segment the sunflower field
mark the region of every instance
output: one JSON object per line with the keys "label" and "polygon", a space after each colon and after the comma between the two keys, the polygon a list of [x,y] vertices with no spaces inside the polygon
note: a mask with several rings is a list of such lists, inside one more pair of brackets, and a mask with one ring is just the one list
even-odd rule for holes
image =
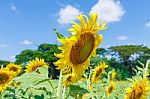
{"label": "sunflower field", "polygon": [[[150,99],[150,85],[149,81],[150,71],[149,66],[150,68],[150,49],[147,47],[141,45],[137,46],[131,45],[117,46],[113,46],[108,49],[99,48],[103,40],[103,35],[99,32],[107,31],[108,27],[105,21],[98,22],[98,16],[95,12],[89,15],[90,16],[81,14],[76,18],[80,21],[78,22],[72,22],[72,27],[68,29],[71,35],[67,36],[64,36],[55,29],[54,30],[58,38],[59,46],[53,45],[44,44],[39,46],[38,50],[33,51],[29,50],[22,51],[21,54],[16,56],[17,60],[13,63],[5,62],[6,64],[1,62],[0,73],[0,99]],[[136,52],[139,56],[133,59],[131,56],[135,54]],[[112,54],[111,58],[103,56],[107,56]]]}

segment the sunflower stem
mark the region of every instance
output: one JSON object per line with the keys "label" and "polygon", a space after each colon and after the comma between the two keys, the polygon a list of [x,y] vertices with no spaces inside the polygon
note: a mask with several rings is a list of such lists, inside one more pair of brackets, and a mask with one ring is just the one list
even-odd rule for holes
{"label": "sunflower stem", "polygon": [[106,99],[106,92],[104,92],[103,97],[103,99]]}
{"label": "sunflower stem", "polygon": [[91,81],[90,83],[91,75],[91,67],[88,68],[90,68],[89,71],[89,75],[87,77],[87,88],[88,90],[91,86]]}
{"label": "sunflower stem", "polygon": [[60,73],[58,85],[57,93],[58,99],[62,99],[62,96],[61,98],[62,94],[61,96],[62,92],[62,72],[60,70]]}
{"label": "sunflower stem", "polygon": [[2,92],[0,92],[0,99],[3,99],[2,94]]}
{"label": "sunflower stem", "polygon": [[48,80],[48,82],[50,85],[55,95],[56,96],[57,96],[56,92],[50,80]]}
{"label": "sunflower stem", "polygon": [[63,90],[62,99],[65,99],[66,87],[64,87]]}
{"label": "sunflower stem", "polygon": [[144,70],[143,77],[146,77],[147,73],[148,67],[150,64],[150,59],[149,59],[146,64],[146,66]]}
{"label": "sunflower stem", "polygon": [[110,76],[111,72],[108,72],[108,78],[107,82],[108,84],[110,82],[110,78],[111,74]]}

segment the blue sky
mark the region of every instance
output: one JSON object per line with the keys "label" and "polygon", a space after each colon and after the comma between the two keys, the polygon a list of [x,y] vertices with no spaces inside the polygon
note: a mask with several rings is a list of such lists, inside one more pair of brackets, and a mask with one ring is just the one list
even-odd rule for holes
{"label": "blue sky", "polygon": [[71,26],[70,21],[76,21],[76,16],[80,14],[87,14],[95,12],[99,14],[99,20],[106,20],[109,27],[106,31],[100,31],[104,36],[104,40],[100,47],[107,47],[115,45],[136,44],[142,44],[146,45],[150,47],[150,14],[149,12],[150,8],[149,3],[150,5],[150,0],[0,0],[0,56],[0,60],[6,60],[13,61],[15,60],[14,56],[18,54],[23,50],[28,49],[36,49],[39,44],[44,43],[53,43],[57,44],[57,38],[54,32],[53,33],[53,28],[55,28],[63,34],[67,36],[70,33],[66,30]]}

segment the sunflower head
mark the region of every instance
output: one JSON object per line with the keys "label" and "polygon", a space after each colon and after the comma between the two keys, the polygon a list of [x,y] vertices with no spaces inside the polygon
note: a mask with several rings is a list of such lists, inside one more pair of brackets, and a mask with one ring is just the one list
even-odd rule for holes
{"label": "sunflower head", "polygon": [[116,75],[116,73],[114,69],[113,70],[111,73],[111,80],[115,79]]}
{"label": "sunflower head", "polygon": [[26,68],[27,68],[26,71],[26,72],[30,72],[34,71],[39,67],[44,67],[48,68],[48,66],[44,61],[44,59],[35,58],[35,60],[29,61],[29,62]]}
{"label": "sunflower head", "polygon": [[73,73],[71,74],[69,74],[64,76],[65,80],[63,82],[64,86],[66,87],[74,83],[78,82],[78,80],[82,81],[86,79],[82,77],[78,77]]}
{"label": "sunflower head", "polygon": [[[105,22],[101,25],[98,23],[97,18],[98,18],[97,14],[91,14],[89,19],[88,16],[84,15],[80,15],[77,17],[80,21],[80,24],[73,22],[72,28],[69,29],[70,32],[74,34],[67,38],[59,39],[57,40],[62,43],[62,46],[58,48],[63,51],[61,52],[63,53],[55,54],[56,57],[61,58],[56,62],[54,64],[59,67],[56,68],[59,69],[66,73],[71,73],[73,72],[76,76],[80,78],[80,77],[89,66],[90,64],[90,57],[96,55],[96,48],[99,47],[100,43],[102,42],[102,38],[103,38],[101,34],[99,36],[98,31],[101,30],[105,30],[107,27]],[[85,20],[86,18],[86,22]]]}
{"label": "sunflower head", "polygon": [[[105,30],[107,28],[106,23],[105,21],[103,24],[104,25],[100,25],[97,21],[98,17],[97,14],[91,14],[89,19],[88,16],[84,15],[80,15],[76,17],[80,20],[80,24],[79,24],[75,22],[73,22],[72,28],[69,29],[70,32],[74,34],[74,35],[77,39],[77,40],[72,46],[70,53],[70,61],[75,65],[81,64],[85,62],[89,57],[91,55],[95,55],[94,50],[95,52],[95,48],[99,46],[99,45],[102,41],[102,35],[98,35],[97,31],[98,32],[100,30]],[[85,20],[86,18],[86,22]]]}
{"label": "sunflower head", "polygon": [[146,96],[147,98],[147,94],[150,90],[150,86],[148,85],[149,81],[147,78],[143,78],[143,79],[139,81],[140,80],[133,80],[132,83],[132,87],[129,88],[125,91],[127,91],[125,97],[125,99],[147,99]]}
{"label": "sunflower head", "polygon": [[110,96],[115,89],[115,83],[114,82],[110,82],[107,88],[106,89],[107,96]]}
{"label": "sunflower head", "polygon": [[18,75],[21,71],[21,66],[19,65],[13,64],[15,63],[11,63],[6,66],[6,70],[14,72],[15,75]]}
{"label": "sunflower head", "polygon": [[92,84],[98,82],[100,75],[104,73],[105,72],[105,68],[107,68],[109,66],[104,63],[106,62],[101,62],[103,63],[100,63],[98,67],[96,67],[93,73],[91,78],[91,82]]}
{"label": "sunflower head", "polygon": [[6,71],[5,69],[0,69],[0,92],[4,91],[8,86],[8,84],[12,79],[12,75],[14,75],[14,73],[10,71]]}
{"label": "sunflower head", "polygon": [[73,75],[69,75],[63,82],[65,87],[66,86],[67,86],[73,83]]}

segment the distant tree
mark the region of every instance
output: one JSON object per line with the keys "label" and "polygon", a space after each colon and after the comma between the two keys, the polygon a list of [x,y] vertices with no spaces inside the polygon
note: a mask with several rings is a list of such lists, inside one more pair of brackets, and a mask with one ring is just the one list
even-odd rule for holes
{"label": "distant tree", "polygon": [[0,60],[0,68],[1,66],[5,67],[6,65],[10,63],[10,61]]}
{"label": "distant tree", "polygon": [[25,64],[34,58],[33,55],[34,55],[34,51],[29,49],[23,51],[18,55],[16,55],[16,59],[15,63],[18,64]]}
{"label": "distant tree", "polygon": [[43,57],[45,60],[49,65],[50,66],[49,71],[49,77],[54,78],[52,79],[56,79],[59,74],[59,70],[56,69],[56,66],[54,66],[53,62],[57,61],[59,59],[55,57],[54,54],[55,53],[60,53],[60,50],[59,50],[57,45],[47,44],[42,44],[38,46],[38,51],[44,52],[43,53]]}
{"label": "distant tree", "polygon": [[97,48],[96,50],[96,54],[99,56],[105,57],[105,55],[108,51],[104,48]]}
{"label": "distant tree", "polygon": [[48,76],[54,79],[57,78],[58,74],[59,76],[59,71],[55,69],[57,67],[55,66],[54,66],[53,62],[57,61],[57,59],[54,55],[54,53],[60,53],[60,50],[59,50],[57,45],[53,44],[41,44],[39,45],[37,50],[32,50],[28,49],[23,51],[18,55],[16,55],[16,59],[15,63],[18,64],[26,64],[31,60],[36,58],[36,57],[44,59],[46,63],[47,62],[48,63],[50,67],[49,70],[49,74]]}
{"label": "distant tree", "polygon": [[136,65],[137,64],[136,60],[138,59],[139,60],[146,60],[144,59],[143,59],[145,55],[149,56],[150,54],[150,49],[148,47],[141,45],[125,45],[121,46],[113,46],[108,49],[110,49],[115,53],[112,55],[117,56],[119,56],[119,58],[122,64],[128,68],[129,68],[130,73],[133,74],[133,69]]}

